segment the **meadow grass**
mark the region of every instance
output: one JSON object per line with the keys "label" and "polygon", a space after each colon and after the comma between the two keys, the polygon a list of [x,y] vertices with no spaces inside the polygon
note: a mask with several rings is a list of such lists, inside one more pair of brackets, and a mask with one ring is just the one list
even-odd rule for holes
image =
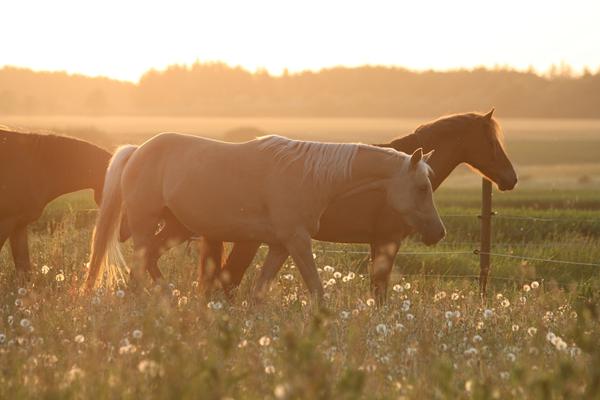
{"label": "meadow grass", "polygon": [[[436,198],[450,234],[436,247],[424,247],[413,238],[404,243],[403,252],[465,251],[460,254],[400,254],[391,283],[389,303],[378,308],[370,298],[364,245],[349,246],[315,242],[315,258],[328,295],[320,308],[308,297],[294,264],[289,260],[263,303],[249,303],[253,281],[265,255],[262,249],[242,284],[231,299],[216,291],[209,299],[199,295],[194,245],[180,245],[163,256],[159,265],[171,287],[166,291],[101,290],[89,297],[79,294],[89,250],[89,241],[95,215],[89,193],[76,193],[51,204],[44,215],[31,229],[31,252],[35,265],[31,281],[19,285],[6,248],[0,255],[0,398],[251,398],[598,398],[600,391],[600,308],[598,267],[567,266],[519,259],[494,257],[488,298],[480,300],[476,279],[456,276],[478,273],[478,257],[469,253],[478,244],[478,191],[449,189],[437,191]],[[493,252],[600,263],[600,217],[594,192],[533,191],[498,197],[494,207],[500,213],[494,220]],[[539,217],[539,221],[504,218],[500,216]],[[126,255],[131,256],[131,246],[125,245]]]}

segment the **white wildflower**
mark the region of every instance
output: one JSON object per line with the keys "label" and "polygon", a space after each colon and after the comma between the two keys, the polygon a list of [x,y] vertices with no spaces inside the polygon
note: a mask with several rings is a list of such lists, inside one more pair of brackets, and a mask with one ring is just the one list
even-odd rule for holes
{"label": "white wildflower", "polygon": [[260,347],[261,346],[266,347],[270,345],[271,344],[271,340],[270,337],[266,336],[262,336],[259,340]]}
{"label": "white wildflower", "polygon": [[535,281],[531,282],[531,288],[533,289],[537,289],[539,287],[539,283],[538,281]]}

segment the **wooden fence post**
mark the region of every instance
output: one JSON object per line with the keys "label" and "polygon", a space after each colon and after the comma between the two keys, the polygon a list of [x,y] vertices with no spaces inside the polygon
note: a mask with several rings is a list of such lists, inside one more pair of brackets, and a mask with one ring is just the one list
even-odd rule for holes
{"label": "wooden fence post", "polygon": [[480,276],[479,280],[480,292],[482,296],[486,295],[487,280],[489,275],[490,265],[491,237],[492,201],[492,183],[488,179],[484,178],[482,180],[482,203],[480,220],[481,218],[481,231],[480,262]]}

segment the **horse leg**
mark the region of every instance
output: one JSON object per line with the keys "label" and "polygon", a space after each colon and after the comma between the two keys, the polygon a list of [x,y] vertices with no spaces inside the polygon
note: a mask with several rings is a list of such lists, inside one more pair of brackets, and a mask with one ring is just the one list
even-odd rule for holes
{"label": "horse leg", "polygon": [[227,293],[239,286],[245,272],[252,262],[261,243],[259,242],[235,242],[233,247],[221,271],[220,278],[221,283],[226,293]]}
{"label": "horse leg", "polygon": [[198,276],[202,292],[208,293],[212,289],[215,279],[218,275],[218,270],[221,268],[224,249],[223,241],[211,240],[203,237],[198,241],[199,261]]}
{"label": "horse leg", "polygon": [[[16,225],[16,218],[12,217],[0,221],[0,251],[4,244],[9,237],[11,233],[14,229]],[[16,261],[13,253],[13,259],[16,266]]]}
{"label": "horse leg", "polygon": [[147,210],[136,210],[136,212],[127,212],[127,220],[133,242],[135,257],[135,261],[132,266],[130,272],[130,277],[134,288],[137,286],[142,287],[145,280],[144,270],[148,271],[154,277],[160,275],[156,262],[159,257],[155,233],[161,217],[161,213],[152,213]]}
{"label": "horse leg", "polygon": [[285,242],[285,246],[294,260],[308,288],[312,295],[316,295],[319,300],[323,297],[323,289],[313,257],[311,235],[306,231],[303,230],[298,232]]}
{"label": "horse leg", "polygon": [[28,240],[27,225],[26,224],[18,226],[11,234],[10,239],[11,249],[17,272],[24,274],[29,274],[31,270],[29,251],[28,246]]}
{"label": "horse leg", "polygon": [[371,254],[372,260],[370,266],[371,290],[374,297],[378,304],[381,305],[385,303],[387,295],[387,288],[394,261],[399,248],[399,242],[395,241],[377,241],[371,244]]}
{"label": "horse leg", "polygon": [[289,253],[286,248],[280,245],[270,245],[269,250],[254,290],[254,295],[259,298],[263,296],[269,284],[274,278],[289,255]]}
{"label": "horse leg", "polygon": [[149,273],[154,281],[157,281],[163,278],[162,274],[157,265],[158,258],[171,248],[181,243],[189,238],[191,234],[169,211],[164,217],[165,226],[158,234],[153,235],[153,242],[150,246],[151,251],[148,255],[146,266]]}

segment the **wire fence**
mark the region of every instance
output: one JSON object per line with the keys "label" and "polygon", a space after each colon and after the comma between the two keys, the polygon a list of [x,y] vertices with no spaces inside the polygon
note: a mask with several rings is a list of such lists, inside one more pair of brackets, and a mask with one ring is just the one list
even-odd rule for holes
{"label": "wire fence", "polygon": [[[462,242],[453,242],[448,246],[459,247],[471,247],[473,250],[464,250],[412,251],[400,251],[398,255],[435,256],[463,255],[496,257],[563,265],[593,267],[600,267],[600,262],[589,262],[538,257],[525,254],[511,254],[481,250],[482,242],[464,241]],[[572,216],[553,216],[515,215],[492,211],[489,215],[495,219],[517,220],[528,222],[573,222],[600,223],[600,218],[591,218],[587,216],[576,217]],[[495,248],[525,247],[540,248],[564,247],[567,243],[561,242],[524,242],[515,243],[492,243]],[[371,252],[362,250],[332,249],[318,247],[314,249],[315,253],[347,254],[369,256]],[[423,274],[422,276],[428,277],[474,279],[480,279],[481,284],[482,275]],[[482,220],[481,216],[476,213],[469,213],[461,214],[450,213],[441,215],[442,218],[465,218]],[[520,278],[491,276],[490,279],[499,280],[516,281]],[[75,212],[90,213],[96,213],[98,209],[80,209]],[[194,240],[198,238],[190,238]]]}

